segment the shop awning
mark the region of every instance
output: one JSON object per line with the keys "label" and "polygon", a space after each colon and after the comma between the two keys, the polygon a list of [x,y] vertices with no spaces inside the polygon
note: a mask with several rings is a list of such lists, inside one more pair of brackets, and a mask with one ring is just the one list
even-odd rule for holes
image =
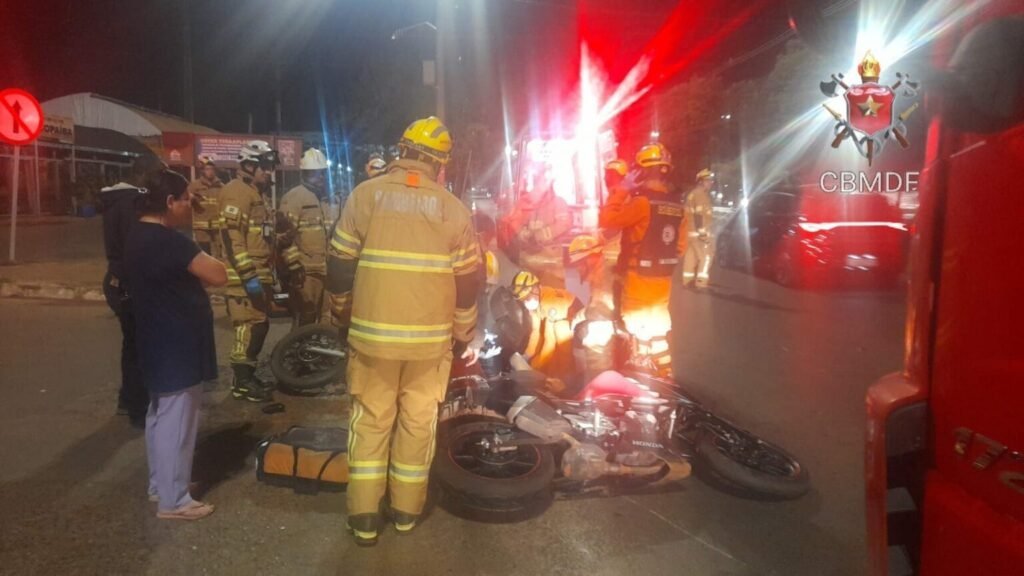
{"label": "shop awning", "polygon": [[174,133],[215,134],[219,132],[208,127],[192,123],[179,117],[151,110],[93,93],[77,93],[52,99],[42,103],[45,115],[63,116],[72,118],[75,126],[113,131],[140,138],[160,137],[166,132]]}

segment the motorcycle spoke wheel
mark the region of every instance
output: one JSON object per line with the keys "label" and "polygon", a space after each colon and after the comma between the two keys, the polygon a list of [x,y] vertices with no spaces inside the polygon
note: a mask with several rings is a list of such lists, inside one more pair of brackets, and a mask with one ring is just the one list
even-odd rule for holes
{"label": "motorcycle spoke wheel", "polygon": [[496,434],[508,434],[512,432],[510,427],[496,431],[478,431],[454,438],[449,449],[449,456],[453,462],[467,472],[488,479],[514,479],[520,476],[528,475],[538,467],[541,459],[540,449],[534,445],[517,446],[514,451],[504,452],[491,452],[486,443],[493,441]]}
{"label": "motorcycle spoke wheel", "polygon": [[[513,444],[512,440],[525,434],[510,426],[505,420],[489,419],[457,425],[439,434],[437,453],[434,463],[432,475],[447,495],[446,500],[455,509],[469,509],[484,513],[521,511],[534,508],[537,503],[549,500],[556,470],[552,453],[547,446],[540,444]],[[494,450],[499,441],[505,442],[503,450]]]}
{"label": "motorcycle spoke wheel", "polygon": [[727,484],[748,494],[755,494],[774,499],[792,499],[800,497],[810,489],[810,481],[808,472],[797,459],[779,447],[739,430],[731,429],[707,430],[697,438],[697,450],[701,462],[713,471],[718,478],[724,480]]}
{"label": "motorcycle spoke wheel", "polygon": [[278,381],[287,387],[296,390],[310,390],[319,388],[339,381],[345,370],[345,358],[314,352],[310,348],[320,348],[328,350],[341,350],[343,346],[335,329],[319,325],[308,325],[297,329],[285,336],[274,349],[271,356],[271,368]]}

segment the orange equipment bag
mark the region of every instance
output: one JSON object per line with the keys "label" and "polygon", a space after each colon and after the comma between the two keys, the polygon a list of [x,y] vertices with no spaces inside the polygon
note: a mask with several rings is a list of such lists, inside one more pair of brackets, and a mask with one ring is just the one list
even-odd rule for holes
{"label": "orange equipment bag", "polygon": [[266,438],[256,446],[256,465],[257,479],[272,485],[290,487],[297,493],[314,494],[321,490],[332,491],[343,490],[347,484],[349,476],[347,453],[348,430],[340,428],[308,428],[295,426],[284,432]]}

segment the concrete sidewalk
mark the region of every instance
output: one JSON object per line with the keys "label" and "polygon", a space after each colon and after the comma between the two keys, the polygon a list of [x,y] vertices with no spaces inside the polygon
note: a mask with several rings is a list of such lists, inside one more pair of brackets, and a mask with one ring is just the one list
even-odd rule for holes
{"label": "concrete sidewalk", "polygon": [[35,298],[67,300],[103,301],[102,280],[106,270],[106,260],[91,259],[4,265],[0,265],[0,297]]}
{"label": "concrete sidewalk", "polygon": [[[16,261],[12,263],[8,260],[10,218],[0,218],[0,298],[20,298],[104,302],[102,284],[107,267],[103,243],[102,218],[87,219],[64,216],[19,216],[16,243]],[[214,290],[214,302],[222,301],[218,290]]]}
{"label": "concrete sidewalk", "polygon": [[16,232],[16,262],[9,262],[10,217],[0,218],[0,297],[36,298],[68,300],[103,301],[102,282],[106,267],[102,236],[102,220],[98,218],[85,219],[63,216],[29,216],[19,215]]}

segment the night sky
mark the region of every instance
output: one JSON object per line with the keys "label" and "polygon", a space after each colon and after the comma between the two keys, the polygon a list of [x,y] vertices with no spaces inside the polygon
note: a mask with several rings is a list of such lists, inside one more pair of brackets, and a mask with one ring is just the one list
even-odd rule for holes
{"label": "night sky", "polygon": [[[275,131],[275,96],[280,89],[283,131],[319,130],[322,125],[345,132],[348,139],[376,142],[391,141],[411,118],[433,111],[433,87],[423,86],[421,62],[434,54],[434,32],[423,28],[391,41],[392,31],[425,20],[436,21],[434,0],[6,0],[0,4],[0,47],[6,64],[0,71],[0,85],[26,87],[43,100],[69,93],[91,91],[169,113],[183,115],[184,18],[190,18],[195,122],[228,132],[246,132],[251,114],[255,134]],[[569,97],[577,85],[580,37],[587,37],[614,79],[625,73],[679,4],[673,0],[589,1],[561,0],[451,0],[453,15],[448,41],[448,121],[455,129],[473,122],[501,128],[503,93],[512,123],[525,124],[531,109],[551,107]],[[692,65],[664,82],[666,86],[696,72],[708,71],[786,31],[786,14],[781,2],[765,2],[754,18]],[[669,39],[668,49],[684,49],[720,27],[750,2],[723,0]],[[758,74],[770,69],[771,51],[727,72],[732,76]],[[683,1],[683,11],[707,2]]]}

